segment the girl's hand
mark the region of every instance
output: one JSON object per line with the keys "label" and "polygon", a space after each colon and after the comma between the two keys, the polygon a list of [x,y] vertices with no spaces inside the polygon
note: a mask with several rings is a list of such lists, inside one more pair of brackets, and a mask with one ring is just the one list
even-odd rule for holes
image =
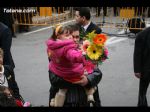
{"label": "girl's hand", "polygon": [[141,73],[135,73],[135,75],[137,78],[141,78]]}
{"label": "girl's hand", "polygon": [[4,93],[9,97],[13,96],[12,95],[9,89],[7,88],[5,88]]}
{"label": "girl's hand", "polygon": [[82,75],[81,78],[81,80],[76,82],[73,82],[73,84],[78,84],[82,86],[84,86],[88,84],[88,80],[86,76],[84,75]]}

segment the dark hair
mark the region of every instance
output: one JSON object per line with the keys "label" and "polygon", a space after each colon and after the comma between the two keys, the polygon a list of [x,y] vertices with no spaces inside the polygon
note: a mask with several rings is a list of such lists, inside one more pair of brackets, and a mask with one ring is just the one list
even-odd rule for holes
{"label": "dark hair", "polygon": [[79,31],[80,29],[80,28],[78,24],[70,24],[72,25],[68,25],[70,26],[72,31],[71,30],[71,34],[73,31]]}
{"label": "dark hair", "polygon": [[88,20],[90,20],[91,16],[90,12],[90,8],[88,7],[76,7],[75,10],[80,12],[79,13],[79,14],[82,18],[83,16]]}
{"label": "dark hair", "polygon": [[8,97],[5,93],[1,91],[0,94],[0,107],[17,107],[17,105],[15,101],[15,98],[13,97]]}

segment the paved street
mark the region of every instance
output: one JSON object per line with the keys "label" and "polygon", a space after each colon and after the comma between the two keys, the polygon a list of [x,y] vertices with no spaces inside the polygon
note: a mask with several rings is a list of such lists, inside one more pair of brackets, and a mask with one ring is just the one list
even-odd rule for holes
{"label": "paved street", "polygon": [[[48,75],[48,61],[46,52],[46,48],[45,41],[51,36],[52,32],[52,28],[49,28],[44,30],[33,33],[23,34],[25,33],[19,34],[17,34],[17,38],[13,38],[12,49],[12,53],[16,66],[15,71],[16,75],[16,79],[17,81],[22,95],[26,101],[30,101],[33,105],[34,106],[48,106],[48,102],[49,92],[50,85]],[[139,80],[134,76],[133,71],[133,58],[134,42],[134,38],[128,38],[127,36],[121,37],[109,36],[109,38],[107,44],[109,52],[109,58],[103,65],[99,66],[103,73],[103,77],[99,85],[98,84],[99,90],[99,92],[103,106],[136,106],[138,97],[138,86]],[[148,100],[150,106],[150,96],[148,95]],[[102,30],[108,32],[108,28],[106,28]],[[115,33],[119,33],[121,31],[115,31]],[[150,90],[148,90],[148,94],[149,94],[150,94]]]}

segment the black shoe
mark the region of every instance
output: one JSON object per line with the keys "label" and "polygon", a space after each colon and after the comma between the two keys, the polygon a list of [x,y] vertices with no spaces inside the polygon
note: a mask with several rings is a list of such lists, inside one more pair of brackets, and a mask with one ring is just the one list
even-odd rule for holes
{"label": "black shoe", "polygon": [[22,33],[24,31],[21,29],[19,29],[19,33]]}
{"label": "black shoe", "polygon": [[29,29],[26,29],[23,31],[28,32],[29,32]]}
{"label": "black shoe", "polygon": [[17,36],[16,35],[12,35],[13,38],[17,38]]}

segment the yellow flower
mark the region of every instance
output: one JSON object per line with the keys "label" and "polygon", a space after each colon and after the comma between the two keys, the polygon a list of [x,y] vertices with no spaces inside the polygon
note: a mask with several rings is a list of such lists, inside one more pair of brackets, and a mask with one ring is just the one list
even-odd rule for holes
{"label": "yellow flower", "polygon": [[93,44],[94,45],[90,45],[87,49],[87,53],[88,57],[92,60],[98,60],[101,55],[102,55],[102,51],[101,47],[97,47],[97,46]]}

